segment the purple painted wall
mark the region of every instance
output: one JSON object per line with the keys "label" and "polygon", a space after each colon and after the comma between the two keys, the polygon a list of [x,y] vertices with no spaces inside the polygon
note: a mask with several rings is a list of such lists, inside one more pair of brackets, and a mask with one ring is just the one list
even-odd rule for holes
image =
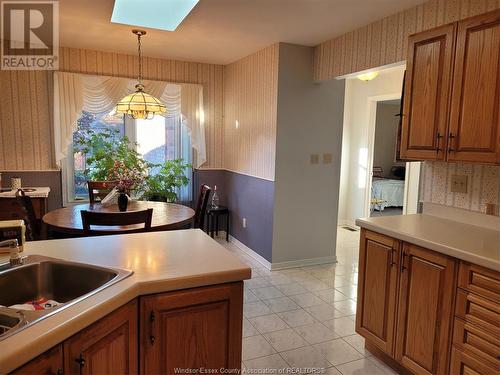
{"label": "purple painted wall", "polygon": [[[225,170],[196,170],[194,174],[194,187],[196,194],[201,184],[206,184],[213,188],[216,184],[220,199],[220,204],[228,207],[231,213],[230,224],[230,234],[267,260],[271,262],[272,250],[274,195],[274,182]],[[247,227],[243,229],[242,222],[243,217],[247,219]],[[221,227],[223,230],[225,224],[221,222]]]}

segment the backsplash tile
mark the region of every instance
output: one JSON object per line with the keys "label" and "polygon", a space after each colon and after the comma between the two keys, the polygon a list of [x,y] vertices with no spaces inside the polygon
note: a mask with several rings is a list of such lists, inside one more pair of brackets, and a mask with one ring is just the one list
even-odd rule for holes
{"label": "backsplash tile", "polygon": [[[485,203],[493,203],[497,205],[497,215],[499,215],[498,205],[500,204],[500,166],[496,166],[462,163],[428,162],[423,163],[421,178],[420,195],[421,202],[429,202],[468,210],[478,212],[485,212]],[[455,174],[468,176],[468,185],[466,194],[454,193],[450,191],[451,181],[451,177]]]}

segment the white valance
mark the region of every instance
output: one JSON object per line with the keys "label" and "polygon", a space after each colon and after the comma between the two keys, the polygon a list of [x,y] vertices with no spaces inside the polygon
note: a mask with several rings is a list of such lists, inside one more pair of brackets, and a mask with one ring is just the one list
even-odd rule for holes
{"label": "white valance", "polygon": [[[54,72],[54,139],[56,161],[59,165],[61,160],[65,158],[68,147],[72,141],[73,134],[77,129],[77,121],[83,111],[95,113],[111,112],[118,101],[131,92],[135,91],[136,80],[118,77],[100,76],[61,72]],[[206,153],[203,108],[203,89],[201,85],[193,84],[181,84],[144,80],[144,84],[148,93],[158,98],[167,106],[167,116],[173,116],[182,115],[183,120],[190,131],[192,145],[196,152],[193,165],[198,169],[206,160]]]}

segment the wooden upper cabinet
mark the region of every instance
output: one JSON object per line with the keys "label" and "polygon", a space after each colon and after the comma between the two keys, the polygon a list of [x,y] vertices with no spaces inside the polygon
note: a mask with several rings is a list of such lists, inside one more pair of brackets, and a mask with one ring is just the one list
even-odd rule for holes
{"label": "wooden upper cabinet", "polygon": [[453,259],[432,251],[427,250],[414,245],[404,243],[402,257],[400,261],[400,276],[396,352],[396,359],[413,373],[418,374],[448,374],[448,354],[451,341],[453,307],[453,298],[456,288],[455,277],[456,263]]}
{"label": "wooden upper cabinet", "polygon": [[451,24],[413,35],[409,37],[407,68],[404,97],[402,129],[401,134],[401,158],[411,160],[444,160],[446,153],[446,136],[449,113],[449,98],[452,70],[456,24]]}
{"label": "wooden upper cabinet", "polygon": [[361,233],[360,248],[358,289],[356,325],[356,331],[388,355],[393,355],[397,289],[400,242],[389,237],[362,229]]}
{"label": "wooden upper cabinet", "polygon": [[140,374],[178,374],[178,370],[203,368],[216,370],[225,369],[241,369],[243,286],[242,282],[233,283],[141,297],[140,314],[141,333],[140,338]]}
{"label": "wooden upper cabinet", "polygon": [[456,49],[449,135],[449,150],[448,161],[464,161],[500,164],[500,119],[499,115],[500,99],[500,10],[488,13],[458,22]]}
{"label": "wooden upper cabinet", "polygon": [[138,332],[137,328],[138,314],[138,300],[133,300],[70,338],[64,342],[64,374],[138,374],[138,353],[137,342]]}

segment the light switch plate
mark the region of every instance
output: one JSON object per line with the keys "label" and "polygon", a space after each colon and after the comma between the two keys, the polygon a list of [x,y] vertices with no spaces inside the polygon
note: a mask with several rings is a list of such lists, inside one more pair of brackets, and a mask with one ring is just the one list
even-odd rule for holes
{"label": "light switch plate", "polygon": [[451,178],[451,192],[467,194],[467,180],[469,178],[465,175],[452,175]]}
{"label": "light switch plate", "polygon": [[311,154],[310,157],[310,163],[313,164],[319,164],[319,154]]}
{"label": "light switch plate", "polygon": [[332,162],[332,154],[330,153],[324,153],[323,156],[323,164],[331,164]]}

